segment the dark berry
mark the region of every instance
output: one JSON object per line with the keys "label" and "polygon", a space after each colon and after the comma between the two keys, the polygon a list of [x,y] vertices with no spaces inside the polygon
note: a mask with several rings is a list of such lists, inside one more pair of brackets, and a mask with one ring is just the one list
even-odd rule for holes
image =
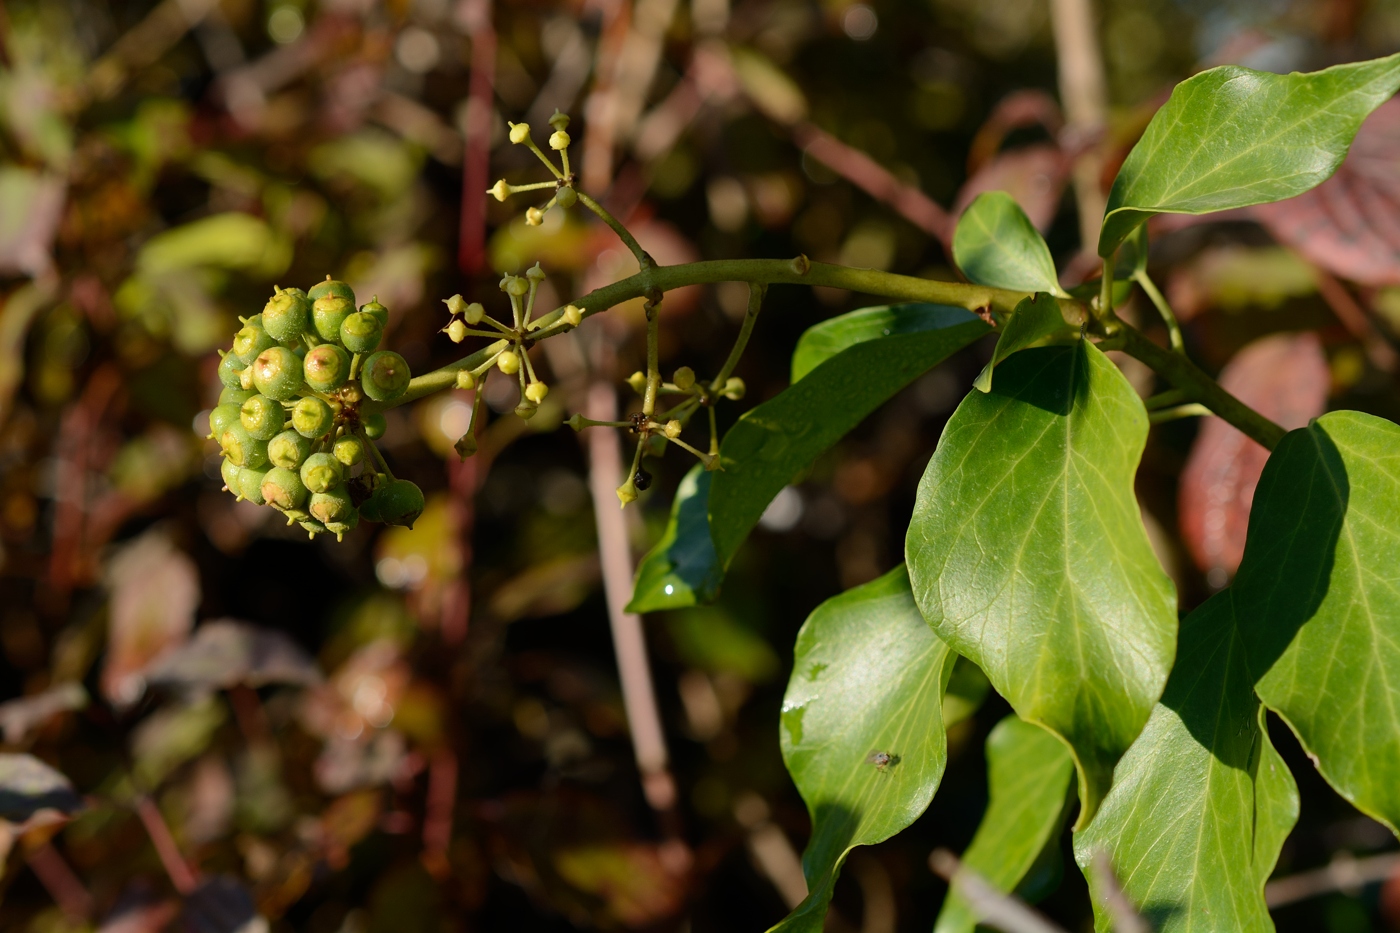
{"label": "dark berry", "polygon": [[633,479],[635,487],[640,491],[645,491],[651,485],[652,479],[652,475],[644,469],[638,469]]}

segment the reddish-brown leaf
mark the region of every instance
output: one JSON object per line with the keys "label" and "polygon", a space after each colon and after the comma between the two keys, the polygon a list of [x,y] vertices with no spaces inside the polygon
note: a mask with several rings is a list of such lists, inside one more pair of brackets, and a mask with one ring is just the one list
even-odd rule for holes
{"label": "reddish-brown leaf", "polygon": [[981,167],[965,184],[959,193],[953,209],[954,216],[959,216],[977,195],[990,190],[1003,190],[1010,194],[1022,208],[1036,228],[1043,232],[1048,229],[1057,211],[1068,176],[1070,161],[1058,147],[1047,144],[1034,144],[1001,153]]}
{"label": "reddish-brown leaf", "polygon": [[[1209,417],[1203,423],[1180,482],[1179,503],[1182,536],[1196,564],[1205,572],[1212,587],[1221,588],[1236,570],[1242,557],[1252,497],[1269,452],[1218,417]],[[1222,371],[1220,384],[1247,404],[1288,429],[1299,428],[1323,412],[1330,383],[1329,369],[1317,336],[1312,333],[1270,335],[1243,348]]]}

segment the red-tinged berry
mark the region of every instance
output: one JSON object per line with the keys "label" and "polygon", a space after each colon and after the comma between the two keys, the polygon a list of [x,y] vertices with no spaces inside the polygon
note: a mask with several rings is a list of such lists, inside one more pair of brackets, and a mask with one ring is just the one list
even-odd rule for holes
{"label": "red-tinged berry", "polygon": [[307,500],[308,492],[298,474],[289,469],[281,467],[275,467],[265,473],[260,486],[261,494],[266,503],[283,511],[299,509]]}
{"label": "red-tinged berry", "polygon": [[311,494],[308,510],[314,518],[329,527],[332,523],[348,521],[350,515],[356,511],[348,492],[342,484],[324,492]]}
{"label": "red-tinged berry", "polygon": [[260,393],[276,400],[290,400],[297,395],[303,384],[301,359],[288,347],[276,346],[262,351],[251,365],[254,384]]}
{"label": "red-tinged berry", "polygon": [[349,376],[351,359],[345,350],[336,345],[327,343],[316,346],[307,352],[302,364],[305,382],[312,390],[324,393],[333,391],[345,383]]}
{"label": "red-tinged berry", "polygon": [[301,336],[311,330],[311,303],[307,295],[299,289],[291,288],[278,290],[265,306],[262,314],[263,326],[271,337],[285,345],[300,342]]}

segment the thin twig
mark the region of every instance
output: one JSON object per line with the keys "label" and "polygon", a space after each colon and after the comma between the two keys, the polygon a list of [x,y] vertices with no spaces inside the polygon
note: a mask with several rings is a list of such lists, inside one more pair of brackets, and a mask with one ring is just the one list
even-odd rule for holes
{"label": "thin twig", "polygon": [[486,263],[486,201],[481,193],[488,186],[490,133],[496,54],[496,36],[492,23],[492,0],[468,0],[466,20],[472,43],[472,56],[465,130],[465,148],[463,164],[463,189],[460,216],[458,265],[465,273],[474,274],[483,270]]}
{"label": "thin twig", "polygon": [[1091,864],[1098,891],[1111,918],[1113,933],[1152,933],[1145,919],[1140,916],[1132,903],[1123,890],[1113,869],[1110,858],[1106,852],[1101,850],[1094,853]]}
{"label": "thin twig", "polygon": [[88,890],[66,861],[50,843],[46,842],[28,853],[27,862],[32,871],[65,915],[71,920],[85,920],[92,912],[92,898]]}
{"label": "thin twig", "polygon": [[1390,878],[1400,870],[1400,852],[1392,852],[1357,860],[1347,852],[1339,852],[1326,867],[1292,875],[1269,882],[1264,889],[1265,902],[1272,909],[1301,900],[1336,891],[1349,891]]}
{"label": "thin twig", "polygon": [[178,892],[184,895],[192,894],[198,885],[198,877],[195,871],[184,858],[169,828],[155,803],[150,796],[143,794],[137,799],[136,806],[137,813],[150,838],[164,869]]}
{"label": "thin twig", "polygon": [[1014,896],[1001,892],[977,873],[963,866],[958,858],[946,849],[936,849],[929,856],[929,866],[966,900],[981,924],[1008,933],[1067,933],[1063,930]]}
{"label": "thin twig", "polygon": [[1079,218],[1082,250],[1092,253],[1096,247],[1105,204],[1101,183],[1103,167],[1102,154],[1098,146],[1085,146],[1086,142],[1097,138],[1105,127],[1107,110],[1104,69],[1091,0],[1052,0],[1050,5],[1053,31],[1056,47],[1060,95],[1067,120],[1068,149],[1082,149],[1073,166],[1073,179]]}
{"label": "thin twig", "polygon": [[1133,273],[1133,278],[1147,295],[1160,314],[1168,330],[1171,348],[1176,352],[1185,354],[1185,348],[1183,336],[1177,317],[1165,298],[1145,271],[1140,270]]}

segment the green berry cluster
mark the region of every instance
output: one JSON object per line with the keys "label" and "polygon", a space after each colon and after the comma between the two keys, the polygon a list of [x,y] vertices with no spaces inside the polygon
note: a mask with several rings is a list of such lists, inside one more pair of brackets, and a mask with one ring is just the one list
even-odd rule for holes
{"label": "green berry cluster", "polygon": [[276,288],[261,313],[245,319],[217,369],[224,388],[210,416],[211,438],[217,440],[223,453],[221,472],[227,490],[237,497],[273,507],[313,536],[326,531],[340,538],[363,519],[411,527],[424,508],[424,495],[414,483],[394,478],[373,442],[385,432],[384,416],[360,412],[363,401],[391,402],[405,395],[412,375],[406,361],[397,353],[379,349],[389,311],[375,298],[357,308],[351,287],[329,277],[309,290]]}

